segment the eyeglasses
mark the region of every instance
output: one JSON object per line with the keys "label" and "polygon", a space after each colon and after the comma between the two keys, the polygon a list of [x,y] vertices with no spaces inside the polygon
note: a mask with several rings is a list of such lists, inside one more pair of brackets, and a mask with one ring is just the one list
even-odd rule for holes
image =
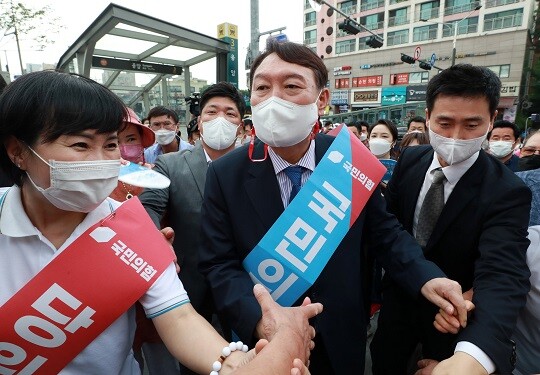
{"label": "eyeglasses", "polygon": [[530,155],[536,154],[540,155],[540,148],[528,147],[523,147],[521,150],[521,155],[527,156]]}
{"label": "eyeglasses", "polygon": [[164,121],[166,122],[155,122],[150,124],[150,128],[153,130],[158,130],[164,128],[170,130],[174,130],[176,124],[173,123],[168,121]]}

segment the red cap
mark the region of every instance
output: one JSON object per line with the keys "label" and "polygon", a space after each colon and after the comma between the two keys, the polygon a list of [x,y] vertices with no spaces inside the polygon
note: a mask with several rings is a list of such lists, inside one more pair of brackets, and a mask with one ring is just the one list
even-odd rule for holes
{"label": "red cap", "polygon": [[137,115],[131,108],[127,107],[128,114],[125,122],[136,125],[141,127],[141,137],[142,147],[147,148],[155,143],[155,133],[147,126],[141,123]]}

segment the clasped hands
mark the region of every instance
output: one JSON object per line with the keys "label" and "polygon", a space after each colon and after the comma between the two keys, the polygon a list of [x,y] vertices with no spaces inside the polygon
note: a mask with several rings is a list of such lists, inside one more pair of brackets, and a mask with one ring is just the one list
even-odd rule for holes
{"label": "clasped hands", "polygon": [[[470,374],[487,374],[482,365],[474,358],[468,354],[463,352],[456,352],[453,356],[440,362],[432,359],[423,359],[418,362],[419,369],[414,375],[429,375]],[[440,309],[434,320],[433,325],[439,332],[444,333],[457,334],[460,330],[466,326],[466,317],[475,307],[472,302],[473,292],[473,288],[462,294],[465,310],[465,321],[460,314],[459,309],[449,309],[447,305],[439,305]],[[457,302],[460,298],[455,298],[455,291],[453,291],[453,297]]]}

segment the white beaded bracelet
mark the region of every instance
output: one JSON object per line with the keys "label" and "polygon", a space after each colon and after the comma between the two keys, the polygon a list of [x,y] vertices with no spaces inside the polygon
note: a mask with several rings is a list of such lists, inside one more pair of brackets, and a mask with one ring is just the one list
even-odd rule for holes
{"label": "white beaded bracelet", "polygon": [[245,353],[249,352],[248,351],[248,346],[243,344],[243,342],[240,341],[236,342],[232,342],[227,346],[222,349],[221,355],[218,360],[213,363],[212,368],[210,375],[219,375],[219,371],[221,370],[223,362],[225,361],[227,357],[231,355],[231,353],[235,351],[240,350]]}

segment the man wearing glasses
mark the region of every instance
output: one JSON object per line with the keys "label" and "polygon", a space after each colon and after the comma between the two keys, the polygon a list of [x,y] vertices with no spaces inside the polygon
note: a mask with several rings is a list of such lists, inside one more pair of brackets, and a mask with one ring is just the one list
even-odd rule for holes
{"label": "man wearing glasses", "polygon": [[145,159],[147,163],[154,164],[159,155],[171,152],[181,151],[194,148],[193,146],[180,138],[178,134],[179,128],[178,119],[178,115],[172,110],[162,106],[153,107],[148,114],[149,128],[154,131],[156,136],[156,144],[147,148],[144,153]]}

